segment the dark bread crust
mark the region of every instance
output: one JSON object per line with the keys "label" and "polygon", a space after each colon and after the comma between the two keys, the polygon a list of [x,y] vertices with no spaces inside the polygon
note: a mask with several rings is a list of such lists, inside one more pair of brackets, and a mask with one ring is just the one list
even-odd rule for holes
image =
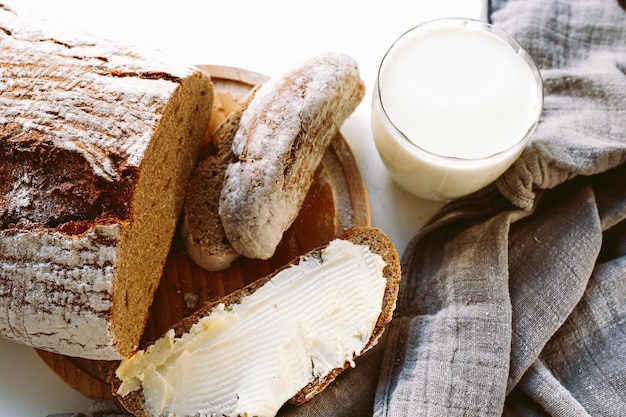
{"label": "dark bread crust", "polygon": [[[386,264],[383,273],[387,281],[381,313],[376,324],[372,336],[360,354],[362,355],[376,344],[384,331],[385,326],[391,319],[395,308],[401,274],[398,254],[393,244],[385,233],[374,227],[365,226],[352,228],[337,237],[355,244],[368,246],[372,252],[381,256]],[[172,327],[177,337],[181,336],[203,317],[209,315],[216,306],[223,303],[228,307],[239,303],[241,299],[253,293],[274,277],[278,272],[292,265],[297,265],[302,257],[297,257],[288,264],[265,277],[261,278],[246,286],[198,310]],[[289,402],[298,405],[305,403],[322,391],[342,372],[349,367],[350,363],[346,362],[343,367],[337,368],[324,377],[311,382],[294,396]],[[118,397],[121,403],[130,411],[139,417],[152,417],[144,412],[144,399],[142,389],[131,392],[126,397]],[[114,377],[114,369],[111,375],[112,391],[114,396],[121,382]],[[301,256],[303,257],[317,256],[324,247],[320,247]]]}

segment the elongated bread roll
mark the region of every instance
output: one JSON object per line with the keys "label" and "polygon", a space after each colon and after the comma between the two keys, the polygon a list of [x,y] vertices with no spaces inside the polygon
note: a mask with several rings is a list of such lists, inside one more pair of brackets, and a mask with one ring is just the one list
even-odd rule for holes
{"label": "elongated bread roll", "polygon": [[194,166],[211,111],[214,90],[210,78],[194,67],[176,64],[159,54],[79,33],[47,23],[21,18],[6,7],[0,7],[0,241],[0,336],[59,354],[102,360],[120,359],[134,352],[143,332],[153,294],[158,285],[182,205],[186,185]]}
{"label": "elongated bread roll", "polygon": [[365,88],[354,60],[344,54],[328,53],[309,60],[282,76],[274,77],[260,87],[243,113],[233,141],[233,152],[238,160],[228,166],[219,202],[219,214],[228,240],[236,251],[249,258],[267,259],[272,256],[285,231],[295,220],[312,182],[314,173],[331,141],[347,117],[353,112],[364,96]]}
{"label": "elongated bread roll", "polygon": [[384,325],[391,320],[396,301],[400,276],[400,267],[396,250],[386,235],[376,228],[362,227],[350,230],[324,247],[305,254],[283,268],[201,309],[175,326],[161,338],[118,366],[112,379],[114,392],[126,408],[137,416],[152,417],[167,415],[273,416],[285,401],[300,405],[317,395],[344,370],[354,364],[354,359],[374,346],[384,331]]}

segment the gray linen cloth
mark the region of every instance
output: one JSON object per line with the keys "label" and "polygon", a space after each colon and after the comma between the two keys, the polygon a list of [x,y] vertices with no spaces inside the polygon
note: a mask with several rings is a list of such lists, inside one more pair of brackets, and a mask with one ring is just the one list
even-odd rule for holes
{"label": "gray linen cloth", "polygon": [[301,407],[285,406],[280,414],[284,416],[598,416],[626,416],[626,163],[626,13],[616,0],[485,0],[485,18],[516,37],[530,52],[540,68],[545,84],[545,110],[536,132],[520,159],[493,185],[473,195],[447,204],[405,249],[402,261],[403,279],[395,317],[378,347],[357,360],[356,368],[344,373],[320,395]]}

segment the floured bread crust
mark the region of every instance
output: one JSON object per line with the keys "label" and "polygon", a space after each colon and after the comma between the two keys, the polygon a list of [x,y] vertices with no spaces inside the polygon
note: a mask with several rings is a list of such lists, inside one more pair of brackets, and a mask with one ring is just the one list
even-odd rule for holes
{"label": "floured bread crust", "polygon": [[196,68],[171,63],[167,58],[150,52],[66,30],[49,23],[25,19],[5,7],[0,9],[0,208],[0,336],[46,350],[68,355],[102,360],[117,359],[130,354],[136,348],[167,255],[184,195],[184,188],[194,166],[209,116],[213,97],[211,80]]}
{"label": "floured bread crust", "polygon": [[[2,336],[29,345],[74,356],[83,356],[88,348],[90,356],[108,358],[120,357],[112,343],[113,337],[109,321],[112,304],[114,270],[111,266],[115,263],[121,228],[119,224],[95,226],[82,235],[69,237],[63,233],[41,229],[37,231],[13,229],[3,230],[0,239],[0,329]],[[80,329],[80,334],[76,335],[76,329]]]}
{"label": "floured bread crust", "polygon": [[267,259],[272,256],[284,233],[296,218],[313,179],[314,173],[331,141],[344,121],[355,109],[365,95],[365,88],[355,61],[343,54],[328,53],[309,60],[281,77],[274,77],[261,86],[241,116],[239,127],[233,141],[233,152],[237,158],[236,162],[229,165],[220,198],[219,212],[227,238],[238,252],[249,258]]}

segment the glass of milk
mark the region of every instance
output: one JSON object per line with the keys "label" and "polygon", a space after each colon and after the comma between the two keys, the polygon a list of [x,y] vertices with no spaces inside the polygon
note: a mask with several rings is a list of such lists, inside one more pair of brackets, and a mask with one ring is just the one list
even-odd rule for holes
{"label": "glass of milk", "polygon": [[371,121],[374,140],[380,156],[393,179],[403,188],[414,195],[431,200],[448,200],[464,196],[482,188],[495,180],[518,158],[537,124],[543,107],[543,86],[540,72],[531,57],[514,38],[488,23],[462,18],[447,18],[428,22],[415,27],[403,34],[388,50],[381,62],[373,95]]}

